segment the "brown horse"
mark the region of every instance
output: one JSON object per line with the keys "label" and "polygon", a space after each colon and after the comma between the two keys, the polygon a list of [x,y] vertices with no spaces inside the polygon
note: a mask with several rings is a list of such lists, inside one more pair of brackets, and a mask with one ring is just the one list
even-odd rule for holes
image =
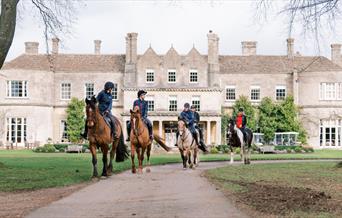
{"label": "brown horse", "polygon": [[[146,172],[150,172],[150,155],[152,143],[151,138],[150,140],[148,129],[142,119],[139,107],[135,106],[133,110],[130,110],[131,115],[130,119],[132,127],[130,132],[131,148],[132,173],[136,173],[136,169],[134,161],[135,156],[135,151],[136,151],[138,158],[139,163],[139,167],[138,172],[142,174],[144,155],[146,149],[147,153],[147,158],[148,164],[147,162],[148,168],[147,166]],[[157,134],[154,134],[154,140],[160,145],[167,151],[171,150],[170,149],[162,140]]]}
{"label": "brown horse", "polygon": [[[97,104],[96,98],[93,96],[90,100],[86,99],[86,111],[88,131],[89,147],[92,154],[93,172],[93,177],[98,177],[97,166],[97,159],[96,152],[97,148],[100,148],[103,154],[103,167],[102,176],[108,176],[112,174],[113,168],[113,160],[116,153],[116,162],[122,162],[129,157],[128,156],[127,148],[124,142],[123,134],[121,125],[118,119],[116,117],[115,128],[115,137],[111,132],[111,128],[107,125],[96,104]],[[109,149],[110,149],[110,160],[108,166],[108,161],[107,156]],[[112,144],[111,149],[110,148],[110,144]]]}

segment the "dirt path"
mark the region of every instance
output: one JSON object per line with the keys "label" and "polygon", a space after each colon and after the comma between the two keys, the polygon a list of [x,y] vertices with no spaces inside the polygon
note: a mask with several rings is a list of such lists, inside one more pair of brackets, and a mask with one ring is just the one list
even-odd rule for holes
{"label": "dirt path", "polygon": [[129,172],[125,172],[91,185],[69,196],[37,210],[26,216],[29,218],[70,217],[74,218],[79,217],[118,217],[122,218],[129,217],[154,217],[158,218],[179,217],[199,218],[204,217],[216,218],[231,217],[248,217],[236,209],[226,197],[203,177],[200,176],[203,170],[217,167],[227,165],[227,162],[204,163],[202,162],[200,167],[195,170],[182,170],[181,164],[176,164],[152,167],[152,171],[150,174],[134,175]]}

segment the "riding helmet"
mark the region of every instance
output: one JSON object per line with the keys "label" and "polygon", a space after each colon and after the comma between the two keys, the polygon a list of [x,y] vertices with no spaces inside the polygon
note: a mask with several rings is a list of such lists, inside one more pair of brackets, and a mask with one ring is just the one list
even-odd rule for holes
{"label": "riding helmet", "polygon": [[241,106],[239,109],[239,112],[243,112],[244,110]]}
{"label": "riding helmet", "polygon": [[113,89],[114,88],[114,84],[113,83],[108,81],[108,82],[105,83],[104,88],[106,90]]}
{"label": "riding helmet", "polygon": [[190,108],[190,104],[189,103],[185,103],[184,106],[184,108]]}
{"label": "riding helmet", "polygon": [[145,94],[147,94],[147,92],[143,90],[139,90],[137,94],[138,98],[142,95]]}
{"label": "riding helmet", "polygon": [[191,105],[191,109],[196,109],[196,106],[195,105]]}

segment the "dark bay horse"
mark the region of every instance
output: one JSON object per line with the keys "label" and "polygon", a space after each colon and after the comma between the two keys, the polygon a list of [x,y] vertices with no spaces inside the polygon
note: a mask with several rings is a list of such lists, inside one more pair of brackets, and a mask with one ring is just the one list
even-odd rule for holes
{"label": "dark bay horse", "polygon": [[[138,158],[139,166],[138,172],[142,174],[144,156],[145,150],[147,154],[147,156],[148,166],[146,170],[146,172],[150,172],[150,154],[151,150],[152,142],[150,139],[148,129],[142,119],[139,107],[135,106],[133,110],[130,110],[131,115],[130,119],[132,127],[130,132],[131,150],[132,172],[132,173],[136,173],[136,169],[134,161],[135,155],[135,150]],[[154,139],[161,147],[167,151],[171,150],[162,140],[157,134],[154,134]]]}
{"label": "dark bay horse", "polygon": [[234,163],[234,153],[233,148],[236,147],[240,147],[241,149],[240,151],[241,159],[244,163],[245,164],[250,164],[250,151],[253,138],[253,132],[248,128],[245,129],[247,137],[246,143],[244,140],[243,134],[241,130],[237,128],[235,124],[233,119],[230,119],[228,129],[229,136],[228,137],[228,144],[231,152],[230,155],[230,163]]}
{"label": "dark bay horse", "polygon": [[[128,156],[127,148],[125,144],[121,124],[117,118],[115,118],[115,137],[111,132],[111,128],[108,126],[103,117],[100,113],[98,108],[97,103],[95,96],[93,96],[90,100],[88,99],[85,100],[86,104],[86,113],[87,119],[89,147],[92,155],[93,173],[93,177],[98,177],[97,166],[97,162],[96,149],[100,148],[103,155],[103,165],[102,176],[108,176],[112,174],[113,168],[113,162],[114,156],[116,157],[115,162],[122,162],[129,157]],[[110,160],[108,165],[107,155],[109,150],[110,149]],[[110,144],[112,144],[111,149],[110,148]]]}

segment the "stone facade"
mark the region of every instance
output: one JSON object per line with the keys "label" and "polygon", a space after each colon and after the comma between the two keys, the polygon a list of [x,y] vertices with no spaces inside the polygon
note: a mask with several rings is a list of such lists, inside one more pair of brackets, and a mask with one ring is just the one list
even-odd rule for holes
{"label": "stone facade", "polygon": [[230,111],[235,100],[241,95],[249,96],[256,106],[263,97],[269,96],[275,100],[279,97],[277,93],[294,96],[296,102],[301,109],[299,115],[309,135],[309,144],[316,148],[342,148],[341,142],[342,128],[341,118],[342,106],[342,69],[341,46],[337,44],[332,45],[332,61],[324,57],[304,57],[294,53],[294,39],[287,39],[287,54],[276,56],[257,55],[257,42],[251,41],[242,42],[242,56],[219,55],[219,36],[211,31],[207,34],[208,42],[208,55],[200,54],[194,46],[187,54],[179,54],[173,46],[163,55],[158,54],[150,47],[142,54],[137,53],[138,33],[128,33],[126,37],[126,55],[101,55],[101,40],[94,40],[94,54],[59,54],[59,39],[52,39],[52,55],[38,54],[39,43],[27,41],[25,53],[5,65],[0,72],[0,117],[4,118],[0,124],[0,142],[12,141],[19,146],[24,146],[24,141],[45,143],[50,137],[54,142],[61,142],[63,138],[64,126],[63,122],[66,118],[65,110],[69,101],[62,98],[62,84],[68,84],[69,97],[86,98],[86,84],[91,84],[95,95],[101,90],[105,81],[112,81],[117,85],[116,98],[113,102],[113,113],[120,118],[124,126],[129,119],[129,111],[139,89],[145,89],[148,93],[147,98],[153,105],[149,114],[154,130],[167,140],[169,145],[174,144],[175,130],[177,117],[186,101],[200,106],[201,124],[204,130],[205,139],[208,144],[221,144],[221,111]]}

